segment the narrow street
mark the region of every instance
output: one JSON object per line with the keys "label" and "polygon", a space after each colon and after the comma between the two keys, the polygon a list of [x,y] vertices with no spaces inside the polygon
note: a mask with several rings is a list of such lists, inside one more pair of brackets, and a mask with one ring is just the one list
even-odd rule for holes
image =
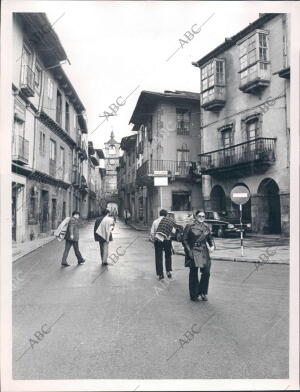
{"label": "narrow street", "polygon": [[184,256],[176,255],[173,259],[173,279],[160,284],[155,278],[154,253],[146,232],[135,231],[121,222],[117,223],[109,254],[125,254],[106,269],[100,265],[98,244],[93,241],[93,221],[82,227],[80,242],[82,253],[87,261],[85,265],[78,266],[72,249],[69,258],[72,267],[61,269],[60,264],[64,243],[54,241],[15,262],[13,266],[14,285],[13,300],[13,378],[18,379],[53,379],[158,378],[288,378],[288,281],[289,267],[285,265],[263,265],[243,283],[243,279],[255,268],[254,264],[223,261],[213,261],[208,302],[193,303],[188,298],[188,270],[183,266]]}

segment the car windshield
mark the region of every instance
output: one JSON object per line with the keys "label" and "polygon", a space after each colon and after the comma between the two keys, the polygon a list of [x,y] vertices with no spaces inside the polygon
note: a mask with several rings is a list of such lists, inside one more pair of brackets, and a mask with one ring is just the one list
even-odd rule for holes
{"label": "car windshield", "polygon": [[206,219],[210,219],[219,220],[221,219],[219,214],[217,213],[219,212],[212,211],[208,211],[210,212],[206,212]]}

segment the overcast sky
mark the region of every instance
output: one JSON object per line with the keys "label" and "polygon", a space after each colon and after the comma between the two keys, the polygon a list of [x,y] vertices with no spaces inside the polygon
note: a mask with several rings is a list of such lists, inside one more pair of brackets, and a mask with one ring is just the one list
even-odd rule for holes
{"label": "overcast sky", "polygon": [[[51,24],[63,15],[53,26],[72,64],[63,66],[85,107],[87,112],[89,132],[89,139],[93,141],[95,147],[102,148],[104,142],[108,140],[112,127],[119,142],[123,136],[129,135],[131,128],[128,124],[141,90],[163,91],[168,90],[184,90],[199,92],[199,70],[190,64],[199,59],[224,41],[225,37],[230,37],[256,19],[261,11],[259,2],[244,3],[238,2],[148,2],[58,1],[47,2],[39,1],[35,3],[29,1],[32,11],[46,12]],[[111,112],[109,106],[115,102],[118,97],[126,98],[133,91],[125,105],[121,106],[116,117],[112,117],[95,130],[104,119],[98,116],[106,111]],[[194,30],[198,30],[203,23],[201,30],[189,43],[180,48],[180,38],[187,40],[184,35],[194,24]],[[178,49],[174,56],[167,60]]]}

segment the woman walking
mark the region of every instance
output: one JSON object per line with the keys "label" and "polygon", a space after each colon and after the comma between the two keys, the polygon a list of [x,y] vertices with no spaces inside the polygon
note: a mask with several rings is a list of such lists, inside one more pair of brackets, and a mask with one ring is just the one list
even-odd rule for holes
{"label": "woman walking", "polygon": [[[199,301],[198,296],[201,296],[203,301],[207,301],[207,297],[209,283],[211,262],[210,256],[209,252],[214,250],[213,240],[209,226],[204,222],[205,218],[205,214],[203,211],[197,210],[195,214],[195,222],[187,225],[184,230],[183,237],[183,244],[185,251],[185,266],[190,268],[189,279],[189,290],[191,301]],[[198,270],[200,267],[201,278],[199,283]]]}

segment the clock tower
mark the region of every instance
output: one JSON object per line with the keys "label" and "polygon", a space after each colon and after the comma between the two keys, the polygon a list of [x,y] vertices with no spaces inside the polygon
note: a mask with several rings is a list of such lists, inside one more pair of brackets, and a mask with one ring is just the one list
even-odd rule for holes
{"label": "clock tower", "polygon": [[108,201],[108,199],[113,199],[117,196],[118,192],[117,183],[117,172],[116,168],[117,168],[119,164],[120,152],[120,143],[116,142],[113,130],[111,133],[110,140],[103,145],[105,145],[104,149],[105,161],[106,174],[105,181],[105,197]]}

